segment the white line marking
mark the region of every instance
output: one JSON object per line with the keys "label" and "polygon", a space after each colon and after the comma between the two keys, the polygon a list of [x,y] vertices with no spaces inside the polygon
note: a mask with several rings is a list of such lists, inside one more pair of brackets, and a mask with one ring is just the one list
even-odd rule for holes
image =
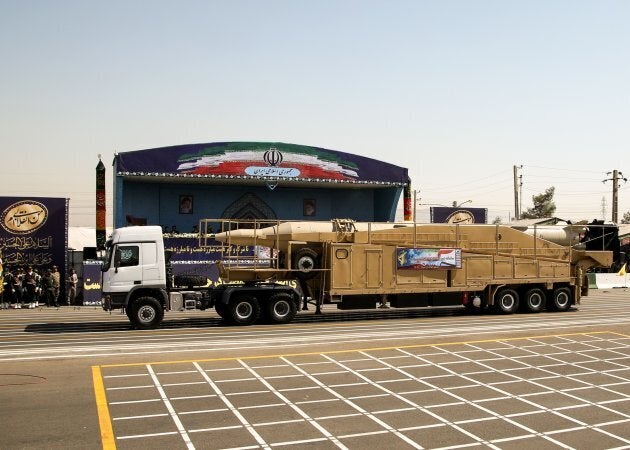
{"label": "white line marking", "polygon": [[166,413],[161,413],[159,414],[142,415],[138,416],[130,416],[113,418],[112,420],[128,420],[141,419],[148,418],[161,417],[165,417],[169,415]]}
{"label": "white line marking", "polygon": [[172,435],[176,435],[179,433],[175,431],[172,432],[165,432],[155,433],[136,435],[119,436],[119,437],[115,438],[119,440],[136,439],[150,437],[154,437]]}
{"label": "white line marking", "polygon": [[[290,401],[289,399],[276,389],[261,376],[252,368],[246,364],[243,360],[239,360],[239,363],[270,391],[280,399],[288,406],[299,415],[308,423],[318,430],[328,440],[340,448],[347,449],[347,447],[343,444],[326,429],[310,416],[303,410],[297,406],[297,404]],[[284,357],[279,359],[284,361]],[[275,447],[278,444],[274,444]]]}
{"label": "white line marking", "polygon": [[210,386],[216,394],[243,425],[261,447],[266,449],[270,449],[269,445],[265,441],[262,437],[230,401],[224,393],[219,389],[217,385],[203,369],[198,362],[194,362],[193,364],[198,371]]}
{"label": "white line marking", "polygon": [[109,405],[119,405],[134,404],[145,403],[158,402],[162,400],[160,399],[145,399],[143,400],[139,400],[123,401],[109,402]]}
{"label": "white line marking", "polygon": [[[281,359],[303,374],[325,390],[357,411],[378,424],[387,431],[395,435],[408,444],[415,448],[421,449],[422,447],[411,439],[398,431],[382,420],[337,392],[331,387],[322,382],[313,374],[313,376],[300,367],[291,362],[286,357],[281,357]],[[344,371],[352,373],[356,376],[365,380],[365,381],[369,381],[366,377],[350,370],[345,366],[335,361],[323,353],[321,356],[336,364],[344,369]]]}
{"label": "white line marking", "polygon": [[189,450],[194,450],[195,448],[191,441],[189,436],[179,418],[173,406],[167,396],[161,385],[157,376],[150,365],[146,365],[147,369],[162,399],[172,419],[176,426],[178,431],[184,442]]}

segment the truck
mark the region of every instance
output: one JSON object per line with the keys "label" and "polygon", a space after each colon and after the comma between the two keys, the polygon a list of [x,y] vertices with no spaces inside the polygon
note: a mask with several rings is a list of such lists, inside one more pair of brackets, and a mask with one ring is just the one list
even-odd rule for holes
{"label": "truck", "polygon": [[[218,262],[221,283],[205,287],[193,277],[176,282],[170,272],[168,255],[164,250],[161,227],[155,226],[124,227],[114,230],[107,242],[102,271],[103,308],[108,311],[123,308],[135,328],[155,328],[162,322],[165,312],[189,298],[202,308],[214,308],[218,315],[232,324],[248,325],[262,321],[279,324],[292,322],[302,303],[314,302],[319,313],[323,304],[335,304],[341,309],[407,308],[446,305],[454,301],[471,311],[491,310],[504,314],[520,312],[565,311],[580,303],[581,297],[588,294],[587,272],[593,268],[610,266],[613,256],[611,251],[585,248],[583,244],[561,245],[537,236],[535,231],[526,233],[506,225],[390,223],[357,222],[347,219],[334,219],[330,221],[286,221],[215,219],[202,219],[199,224],[199,246],[220,244],[226,248]],[[226,251],[233,246],[245,246],[252,250],[245,255]]]}

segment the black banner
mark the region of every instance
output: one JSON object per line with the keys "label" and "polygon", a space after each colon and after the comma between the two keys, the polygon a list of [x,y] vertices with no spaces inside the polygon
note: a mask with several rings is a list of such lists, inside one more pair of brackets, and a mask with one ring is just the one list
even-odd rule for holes
{"label": "black banner", "polygon": [[101,285],[102,274],[101,269],[102,265],[101,261],[88,260],[83,262],[83,305],[100,305],[102,296]]}
{"label": "black banner", "polygon": [[476,208],[454,207],[430,207],[431,223],[471,224],[487,224],[487,208]]}
{"label": "black banner", "polygon": [[60,298],[65,298],[65,285],[64,281],[66,277],[67,251],[68,199],[62,198],[20,197],[0,197],[0,249],[2,253],[5,270],[13,270],[19,267],[26,269],[29,265],[40,272],[55,265],[59,268],[61,275],[61,284],[62,294]]}

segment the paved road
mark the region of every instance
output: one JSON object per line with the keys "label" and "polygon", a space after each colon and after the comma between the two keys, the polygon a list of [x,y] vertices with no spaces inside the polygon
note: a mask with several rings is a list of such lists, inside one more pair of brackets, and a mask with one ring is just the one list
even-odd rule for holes
{"label": "paved road", "polygon": [[392,310],[351,313],[326,310],[324,315],[301,314],[293,324],[284,326],[225,327],[213,313],[190,311],[171,314],[160,330],[130,331],[126,317],[91,308],[0,311],[0,419],[9,432],[0,437],[0,448],[266,448],[287,446],[325,448],[407,447],[412,448],[460,448],[484,446],[494,448],[630,448],[630,292],[625,290],[593,291],[577,310],[559,314],[466,316],[457,307],[409,311]]}

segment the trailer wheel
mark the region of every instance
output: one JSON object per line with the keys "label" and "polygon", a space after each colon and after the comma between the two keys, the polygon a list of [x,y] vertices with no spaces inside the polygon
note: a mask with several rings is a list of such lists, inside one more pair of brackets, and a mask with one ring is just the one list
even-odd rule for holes
{"label": "trailer wheel", "polygon": [[545,306],[546,301],[546,297],[545,293],[542,289],[538,288],[532,288],[526,291],[523,306],[526,311],[530,313],[537,313],[543,310]]}
{"label": "trailer wheel", "polygon": [[266,317],[270,323],[278,324],[282,324],[291,322],[297,313],[297,306],[291,295],[284,293],[277,293],[270,297],[266,305]]}
{"label": "trailer wheel", "polygon": [[559,287],[553,290],[552,304],[550,305],[550,309],[560,312],[565,311],[569,309],[571,305],[571,290],[567,287]]}
{"label": "trailer wheel", "polygon": [[128,315],[133,325],[140,329],[152,329],[157,327],[162,321],[164,313],[162,306],[155,298],[146,296],[136,299],[131,306]]}
{"label": "trailer wheel", "polygon": [[260,306],[258,301],[255,297],[247,295],[240,295],[231,300],[228,307],[229,311],[229,318],[232,323],[242,325],[250,325],[256,321],[259,317],[261,312]]}
{"label": "trailer wheel", "polygon": [[295,253],[293,260],[293,268],[295,268],[297,272],[297,275],[304,279],[308,279],[313,277],[317,274],[313,270],[318,268],[318,255],[316,251],[310,248],[302,248]]}
{"label": "trailer wheel", "polygon": [[498,291],[495,295],[494,300],[495,300],[494,305],[496,311],[502,314],[511,314],[517,311],[519,306],[519,297],[517,292],[512,289],[506,288]]}

